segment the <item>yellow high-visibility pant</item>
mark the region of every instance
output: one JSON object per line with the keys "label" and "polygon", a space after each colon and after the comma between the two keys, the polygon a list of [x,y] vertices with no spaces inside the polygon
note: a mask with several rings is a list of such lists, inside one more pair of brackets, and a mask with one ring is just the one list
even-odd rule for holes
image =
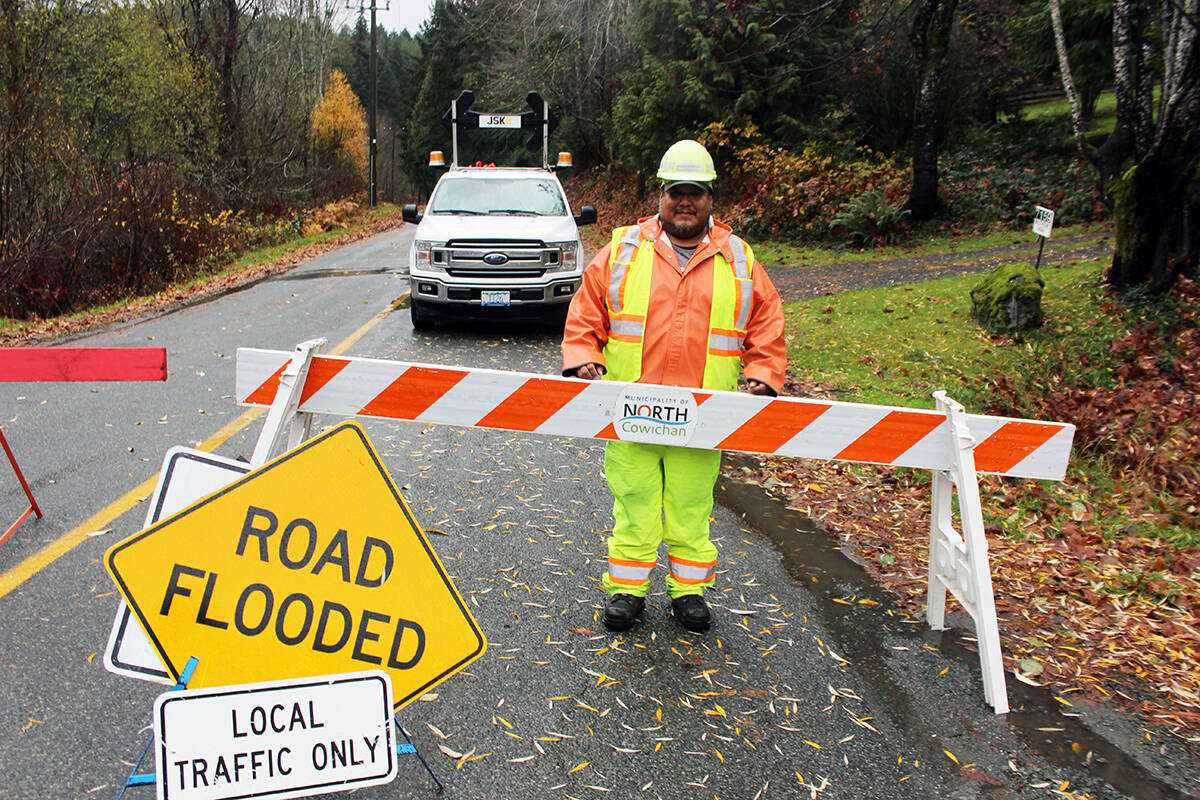
{"label": "yellow high-visibility pant", "polygon": [[713,584],[717,552],[709,537],[709,520],[713,506],[713,490],[719,470],[721,451],[617,441],[610,441],[605,448],[605,474],[614,498],[614,529],[608,540],[609,564],[602,582],[610,594],[646,595],[660,544],[665,541],[668,549],[669,568],[666,580],[668,594],[673,597],[700,593]]}

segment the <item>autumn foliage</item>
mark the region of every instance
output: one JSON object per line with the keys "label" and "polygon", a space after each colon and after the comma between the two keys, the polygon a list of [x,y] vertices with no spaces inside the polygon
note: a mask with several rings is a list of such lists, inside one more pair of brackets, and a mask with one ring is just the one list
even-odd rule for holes
{"label": "autumn foliage", "polygon": [[359,100],[350,87],[344,74],[335,68],[330,74],[323,94],[313,109],[311,130],[315,154],[319,165],[318,194],[331,198],[342,197],[362,189],[367,179],[369,153],[365,112]]}
{"label": "autumn foliage", "polygon": [[[1145,718],[1187,731],[1200,726],[1200,552],[1195,533],[1200,527],[1196,498],[1200,493],[1200,330],[1200,286],[1182,279],[1166,302],[1143,306],[1107,297],[1099,313],[1127,322],[1123,331],[1097,349],[1117,365],[1111,384],[1061,380],[1043,393],[1030,392],[1021,376],[996,376],[992,413],[1071,421],[1077,428],[1072,465],[1065,481],[1037,483],[985,476],[980,484],[994,593],[1008,671],[1020,671],[1023,679],[1051,687],[1060,699],[1073,703],[1102,701],[1137,710]],[[924,609],[928,568],[929,484],[924,473],[770,457],[744,477],[767,487],[787,504],[818,521],[915,616]],[[837,387],[791,384],[785,393],[824,397]],[[971,621],[961,616],[954,624],[970,629]],[[1011,339],[997,346],[1022,346]]]}
{"label": "autumn foliage", "polygon": [[[1194,281],[1183,279],[1172,289],[1174,320],[1149,319],[1109,344],[1109,356],[1117,365],[1115,387],[1072,385],[1055,388],[1044,396],[1024,400],[1036,416],[1074,421],[1080,448],[1113,464],[1117,471],[1135,476],[1155,490],[1190,499],[1200,496],[1200,418],[1196,415],[1200,386],[1200,287]],[[997,382],[997,411],[1008,411],[1017,406],[1017,394],[1010,381],[1002,376]]]}

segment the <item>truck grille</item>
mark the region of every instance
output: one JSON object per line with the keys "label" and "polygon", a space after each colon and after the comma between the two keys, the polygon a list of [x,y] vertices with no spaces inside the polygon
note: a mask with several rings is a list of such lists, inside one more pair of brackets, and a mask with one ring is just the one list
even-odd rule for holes
{"label": "truck grille", "polygon": [[481,240],[453,241],[442,247],[432,247],[431,260],[434,265],[444,268],[450,276],[464,278],[539,278],[548,270],[555,269],[561,264],[562,254],[559,248],[546,246],[544,242],[524,240]]}

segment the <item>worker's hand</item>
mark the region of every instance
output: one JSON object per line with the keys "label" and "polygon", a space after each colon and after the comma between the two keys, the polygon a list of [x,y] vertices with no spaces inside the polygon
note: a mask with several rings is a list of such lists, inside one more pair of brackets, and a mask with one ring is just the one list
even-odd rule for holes
{"label": "worker's hand", "polygon": [[575,369],[573,376],[587,380],[595,380],[601,378],[603,374],[603,370],[599,364],[594,362],[588,362]]}
{"label": "worker's hand", "polygon": [[746,383],[748,392],[752,394],[759,395],[773,396],[777,393],[768,385],[755,379],[747,379]]}

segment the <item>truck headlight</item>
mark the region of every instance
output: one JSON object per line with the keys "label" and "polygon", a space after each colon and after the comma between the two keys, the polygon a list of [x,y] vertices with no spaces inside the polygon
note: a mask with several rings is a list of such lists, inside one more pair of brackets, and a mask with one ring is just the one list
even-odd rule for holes
{"label": "truck headlight", "polygon": [[562,254],[558,264],[550,269],[551,272],[570,272],[578,270],[581,260],[581,254],[579,245],[575,240],[562,242],[547,242],[547,246],[559,248]]}
{"label": "truck headlight", "polygon": [[414,241],[413,257],[414,261],[412,267],[414,269],[427,271],[437,269],[443,269],[439,266],[434,266],[432,262],[432,250],[436,243],[429,240],[418,240]]}

